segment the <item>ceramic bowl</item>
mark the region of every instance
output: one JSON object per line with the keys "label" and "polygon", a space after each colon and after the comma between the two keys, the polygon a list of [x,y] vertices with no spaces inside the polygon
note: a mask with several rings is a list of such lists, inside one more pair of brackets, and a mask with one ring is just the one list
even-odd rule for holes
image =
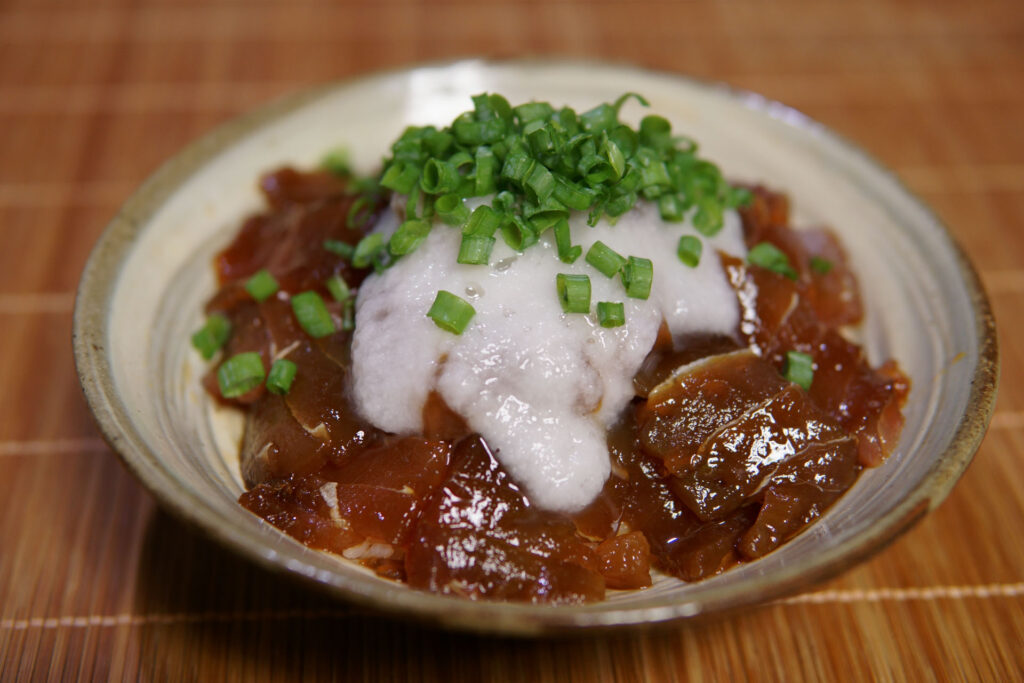
{"label": "ceramic bowl", "polygon": [[[936,216],[865,152],[792,109],[759,96],[675,75],[595,63],[536,61],[501,63],[463,61],[374,75],[288,97],[227,124],[195,142],[163,166],[127,202],[100,238],[81,278],[74,318],[74,350],[83,390],[105,436],[135,474],[167,508],[257,563],[306,578],[330,594],[387,611],[465,629],[518,633],[645,624],[698,617],[749,606],[805,589],[878,551],[938,504],[968,465],[983,436],[994,404],[997,367],[995,324],[975,271]],[[189,345],[189,334],[201,324],[202,303],[216,289],[210,258],[230,239],[243,217],[261,207],[256,177],[282,164],[313,166],[329,148],[346,146],[358,170],[373,172],[397,135],[409,124],[443,124],[470,107],[470,96],[484,91],[501,92],[514,103],[537,98],[585,109],[629,91],[639,92],[680,131],[698,141],[706,157],[716,161],[731,180],[763,183],[790,194],[797,226],[828,224],[840,234],[860,275],[868,316],[859,334],[873,361],[896,357],[914,382],[899,447],[883,466],[869,472],[819,521],[769,556],[692,585],[661,576],[649,590],[615,593],[599,604],[562,607],[477,602],[414,591],[326,553],[312,551],[246,511],[236,501],[243,488],[236,455],[241,422],[234,412],[215,409],[198,384],[204,365]],[[644,111],[632,103],[622,113],[635,124]]]}

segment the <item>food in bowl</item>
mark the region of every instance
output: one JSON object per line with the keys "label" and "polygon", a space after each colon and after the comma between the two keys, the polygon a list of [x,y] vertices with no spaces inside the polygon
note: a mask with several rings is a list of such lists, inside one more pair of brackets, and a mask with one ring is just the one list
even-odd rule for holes
{"label": "food in bowl", "polygon": [[873,368],[847,332],[863,315],[855,276],[837,239],[826,230],[793,230],[785,197],[763,188],[735,188],[660,116],[646,116],[635,130],[618,120],[627,96],[582,113],[533,101],[513,108],[499,95],[482,95],[450,127],[411,127],[395,143],[378,177],[355,178],[336,160],[313,173],[281,168],[261,179],[267,210],[250,218],[215,262],[221,288],[207,304],[208,321],[192,341],[215,364],[204,380],[211,394],[247,413],[240,462],[247,487],[240,504],[309,546],[338,554],[415,588],[472,598],[559,603],[599,601],[607,590],[648,587],[652,568],[690,582],[767,554],[812,522],[852,485],[863,468],[879,465],[898,440],[909,382],[893,360]]}

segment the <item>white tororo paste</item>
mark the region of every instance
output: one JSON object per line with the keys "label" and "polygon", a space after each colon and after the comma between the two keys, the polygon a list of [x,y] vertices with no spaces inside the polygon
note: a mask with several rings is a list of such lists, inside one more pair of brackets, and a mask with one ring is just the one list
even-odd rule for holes
{"label": "white tororo paste", "polygon": [[[611,470],[605,434],[633,397],[633,378],[652,347],[663,318],[676,338],[696,333],[733,334],[740,318],[736,297],[723,272],[716,251],[742,256],[746,254],[738,214],[727,211],[724,228],[713,238],[704,238],[703,256],[697,268],[686,267],[675,254],[682,234],[697,234],[689,223],[663,223],[655,206],[642,201],[613,225],[604,220],[591,229],[582,213],[571,220],[572,241],[587,250],[598,239],[619,253],[650,258],[655,276],[648,300],[627,299],[620,278],[609,279],[580,258],[573,265],[559,261],[550,229],[537,244],[518,254],[498,238],[488,266],[456,264],[461,232],[438,222],[418,249],[381,274],[369,276],[358,291],[352,355],[354,399],[361,415],[380,429],[401,434],[421,432],[422,407],[432,389],[495,449],[497,458],[538,507],[572,512],[586,506],[600,491]],[[592,282],[592,312],[600,300],[624,302],[626,325],[608,329],[598,325],[595,311],[588,315],[562,313],[554,283],[558,273],[587,274]],[[440,330],[426,314],[440,288],[471,302],[477,314],[459,336]],[[382,224],[396,223],[392,214]]]}

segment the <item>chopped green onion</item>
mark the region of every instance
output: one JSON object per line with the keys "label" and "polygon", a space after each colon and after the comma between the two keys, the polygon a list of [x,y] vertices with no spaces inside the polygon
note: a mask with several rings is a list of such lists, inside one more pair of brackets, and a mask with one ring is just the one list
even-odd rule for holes
{"label": "chopped green onion", "polygon": [[602,301],[597,303],[596,308],[599,324],[603,327],[609,328],[621,326],[625,323],[624,308],[624,304],[620,302],[606,302]]}
{"label": "chopped green onion", "polygon": [[749,250],[747,258],[748,263],[761,267],[793,280],[798,280],[798,275],[791,265],[785,253],[769,242],[761,242]]}
{"label": "chopped green onion", "polygon": [[247,280],[244,287],[249,294],[258,302],[262,302],[277,292],[279,288],[278,282],[269,271],[265,269],[261,269]]}
{"label": "chopped green onion", "polygon": [[472,234],[488,236],[493,236],[501,225],[502,221],[501,216],[492,208],[486,205],[482,205],[476,208],[471,215],[469,220],[464,229],[464,234]]}
{"label": "chopped green onion", "polygon": [[585,257],[586,262],[594,267],[607,277],[613,277],[624,267],[628,260],[600,241],[595,241],[587,253]]}
{"label": "chopped green onion", "polygon": [[392,190],[400,194],[409,194],[415,186],[420,174],[420,169],[414,165],[405,163],[400,161],[390,164],[382,176],[380,182],[381,186]]}
{"label": "chopped green onion", "polygon": [[351,171],[350,155],[347,149],[339,147],[328,152],[321,161],[320,166],[325,170],[337,176],[346,176],[350,175]]}
{"label": "chopped green onion", "polygon": [[490,255],[496,241],[495,238],[484,235],[468,234],[463,234],[461,242],[457,262],[461,264],[480,265],[488,265]]}
{"label": "chopped green onion", "polygon": [[569,222],[566,218],[562,218],[554,224],[554,233],[558,256],[561,261],[565,263],[572,263],[576,261],[582,253],[582,247],[578,245],[571,245],[571,235]]}
{"label": "chopped green onion", "polygon": [[364,268],[370,266],[373,262],[376,256],[385,249],[384,239],[380,233],[373,233],[362,238],[355,248],[351,260],[353,266],[357,268]]}
{"label": "chopped green onion", "polygon": [[684,218],[686,209],[685,204],[677,195],[671,194],[663,194],[658,199],[659,212],[663,220],[670,222],[681,222]]}
{"label": "chopped green onion", "polygon": [[295,363],[284,358],[274,361],[266,380],[267,390],[274,394],[283,395],[289,392],[297,372],[297,367]]}
{"label": "chopped green onion", "polygon": [[548,102],[530,102],[513,108],[513,111],[521,124],[525,124],[535,120],[541,120],[550,118],[555,113],[553,108]]}
{"label": "chopped green onion", "polygon": [[789,381],[800,385],[805,391],[809,391],[813,381],[814,369],[814,365],[813,358],[809,355],[801,352],[793,351],[788,351],[786,357],[783,372],[784,377]]}
{"label": "chopped green onion", "polygon": [[292,297],[291,302],[294,313],[301,327],[313,338],[320,338],[334,333],[336,329],[333,321],[321,297],[316,292],[306,291]]}
{"label": "chopped green onion", "polygon": [[343,304],[341,328],[344,331],[352,331],[355,326],[355,322],[354,299],[350,297]]}
{"label": "chopped green onion", "polygon": [[355,246],[339,240],[328,239],[323,242],[323,245],[326,250],[347,260],[351,260],[355,250]]}
{"label": "chopped green onion", "polygon": [[498,161],[494,153],[489,147],[481,146],[476,150],[475,163],[474,195],[481,196],[492,194],[496,189],[496,176]]}
{"label": "chopped green onion", "polygon": [[452,192],[458,188],[460,182],[460,178],[457,168],[452,164],[432,157],[424,166],[420,176],[420,186],[424,192],[432,194],[442,194]]}
{"label": "chopped green onion", "polygon": [[828,274],[833,268],[833,263],[825,258],[818,256],[813,256],[810,260],[810,267],[815,272],[822,275]]}
{"label": "chopped green onion", "polygon": [[219,368],[217,374],[220,391],[224,398],[235,398],[247,393],[258,386],[263,382],[265,375],[263,364],[260,354],[256,352],[243,352],[235,355],[223,362]]}
{"label": "chopped green onion", "polygon": [[435,210],[439,218],[447,224],[456,227],[461,227],[465,225],[469,219],[470,215],[470,211],[465,205],[461,196],[455,192],[438,197],[434,205]]}
{"label": "chopped green onion", "polygon": [[[408,254],[416,250],[429,233],[432,225],[430,221],[423,219],[410,219],[402,223],[389,240],[387,250],[395,257]],[[354,266],[356,260],[354,256],[353,261]]]}
{"label": "chopped green onion", "polygon": [[350,289],[344,279],[340,275],[336,274],[327,280],[326,287],[334,299],[339,302],[345,302],[351,295]]}
{"label": "chopped green onion", "polygon": [[640,299],[647,299],[650,293],[653,279],[653,264],[649,259],[630,256],[622,271],[622,276],[627,296]]}
{"label": "chopped green onion", "polygon": [[220,313],[213,313],[207,319],[203,327],[194,333],[191,338],[192,345],[197,349],[205,360],[210,360],[226,342],[230,335],[231,325],[227,317]]}
{"label": "chopped green onion", "polygon": [[509,218],[501,227],[502,235],[506,243],[515,250],[521,252],[538,241],[538,237],[529,224],[520,216],[513,214]]}
{"label": "chopped green onion", "polygon": [[677,249],[677,255],[681,262],[692,268],[698,266],[702,252],[702,241],[694,235],[683,235],[679,241]]}
{"label": "chopped green onion", "polygon": [[458,335],[462,333],[475,314],[475,309],[466,301],[446,290],[440,290],[437,294],[435,299],[427,314],[435,323],[440,328]]}
{"label": "chopped green onion", "polygon": [[556,274],[556,290],[564,313],[590,313],[591,283],[588,275],[564,274]]}

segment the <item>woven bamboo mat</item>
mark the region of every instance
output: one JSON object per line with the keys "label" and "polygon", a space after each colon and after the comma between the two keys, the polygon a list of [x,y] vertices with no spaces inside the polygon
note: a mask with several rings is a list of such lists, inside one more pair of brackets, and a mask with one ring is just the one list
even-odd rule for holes
{"label": "woven bamboo mat", "polygon": [[[529,2],[358,0],[349,3],[123,0],[7,0],[0,10],[0,679],[286,680],[611,681],[654,680],[1004,680],[1024,678],[1024,353],[1016,342],[1024,299],[1024,9],[1020,1],[860,3],[785,2]],[[161,512],[98,438],[77,386],[69,345],[73,291],[89,249],[122,200],[164,159],[212,126],[277,95],[311,84],[419,61],[470,55],[505,57],[539,54],[596,57],[721,79],[793,105],[863,145],[897,171],[949,224],[975,260],[991,295],[1000,328],[1003,369],[997,416],[975,462],[944,505],[889,549],[831,583],[777,604],[702,626],[567,640],[520,641],[455,635],[382,620],[277,578],[237,559]]]}

